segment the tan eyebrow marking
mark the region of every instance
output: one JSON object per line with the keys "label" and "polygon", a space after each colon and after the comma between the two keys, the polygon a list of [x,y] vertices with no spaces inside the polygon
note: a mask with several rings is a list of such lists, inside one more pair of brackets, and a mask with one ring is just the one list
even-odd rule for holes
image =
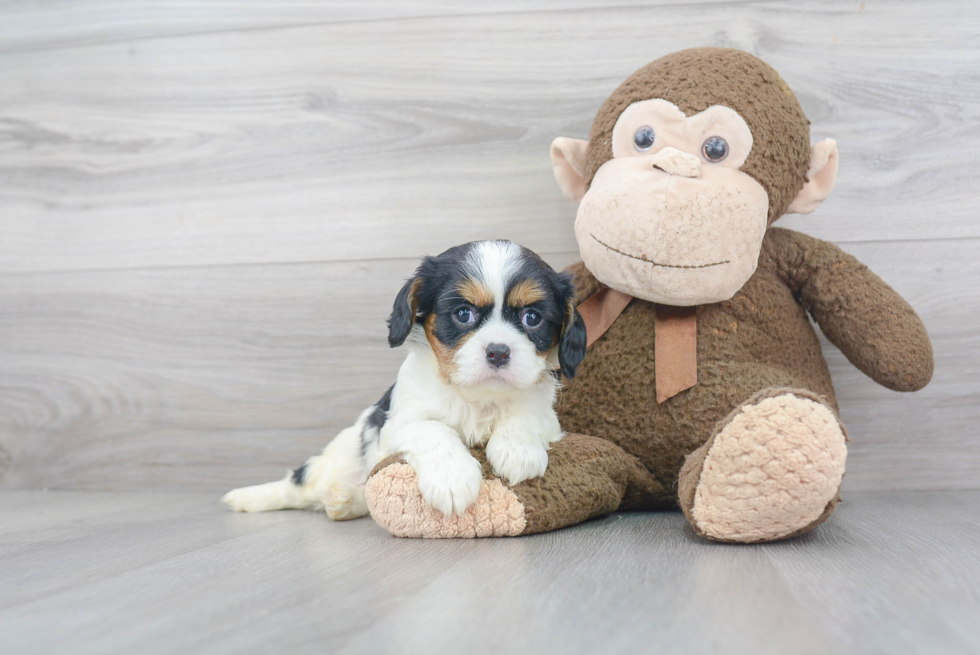
{"label": "tan eyebrow marking", "polygon": [[480,282],[472,278],[468,278],[459,283],[457,290],[462,298],[476,307],[486,307],[494,304],[494,298],[492,292],[484,285]]}
{"label": "tan eyebrow marking", "polygon": [[538,283],[532,280],[523,280],[514,286],[509,293],[507,299],[507,304],[516,307],[522,307],[543,300],[546,296],[545,292]]}

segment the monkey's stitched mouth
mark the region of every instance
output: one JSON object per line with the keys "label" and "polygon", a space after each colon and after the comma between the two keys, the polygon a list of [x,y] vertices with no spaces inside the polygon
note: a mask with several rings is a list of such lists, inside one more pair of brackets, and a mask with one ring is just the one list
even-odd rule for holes
{"label": "monkey's stitched mouth", "polygon": [[730,263],[730,259],[718,262],[698,265],[676,265],[660,263],[653,261],[641,256],[637,256],[624,252],[605,243],[596,237],[594,234],[590,233],[590,236],[598,243],[611,251],[624,256],[651,264],[655,266],[683,269],[697,269],[710,267]]}

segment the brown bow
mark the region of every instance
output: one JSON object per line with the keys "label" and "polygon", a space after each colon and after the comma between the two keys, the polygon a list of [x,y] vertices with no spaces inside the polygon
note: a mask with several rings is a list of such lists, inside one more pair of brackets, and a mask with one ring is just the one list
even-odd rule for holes
{"label": "brown bow", "polygon": [[[696,307],[679,307],[657,304],[655,308],[655,375],[657,400],[658,404],[697,384]],[[632,296],[607,287],[600,290],[581,303],[577,308],[585,323],[587,334],[587,347],[591,347],[611,326],[632,300]]]}

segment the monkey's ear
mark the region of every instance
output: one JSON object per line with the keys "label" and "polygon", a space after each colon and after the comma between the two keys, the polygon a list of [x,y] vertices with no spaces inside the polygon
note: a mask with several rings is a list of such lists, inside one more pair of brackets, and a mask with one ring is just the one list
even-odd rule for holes
{"label": "monkey's ear", "polygon": [[415,323],[418,309],[418,291],[421,284],[421,278],[417,276],[408,280],[399,292],[395,299],[392,312],[387,322],[389,330],[388,341],[391,348],[402,345],[410,333]]}
{"label": "monkey's ear", "polygon": [[565,196],[577,202],[581,200],[586,191],[584,175],[588,145],[588,141],[563,137],[558,137],[552,143],[550,153],[555,178]]}
{"label": "monkey's ear", "polygon": [[796,213],[807,214],[815,210],[830,194],[835,184],[838,165],[838,151],[836,142],[831,139],[825,139],[811,146],[810,166],[807,175],[807,182],[787,209],[787,213]]}

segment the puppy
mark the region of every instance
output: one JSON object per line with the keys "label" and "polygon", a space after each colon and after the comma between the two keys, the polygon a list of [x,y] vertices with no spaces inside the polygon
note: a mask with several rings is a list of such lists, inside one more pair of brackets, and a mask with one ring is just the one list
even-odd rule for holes
{"label": "puppy", "polygon": [[586,353],[585,325],[575,308],[574,288],[569,274],[556,272],[531,251],[509,241],[480,241],[455,247],[435,257],[426,257],[396,297],[388,323],[390,347],[409,343],[409,352],[392,387],[351,426],[340,432],[324,451],[277,482],[236,489],[221,500],[237,511],[261,511],[295,508],[323,508],[332,520],[352,519],[368,514],[364,492],[365,481],[376,464],[390,454],[401,453],[417,474],[419,487],[425,501],[444,514],[462,514],[477,498],[482,480],[481,468],[467,448],[486,443],[486,455],[496,475],[513,485],[546,472],[549,445],[563,436],[554,408],[560,373],[571,379]]}

